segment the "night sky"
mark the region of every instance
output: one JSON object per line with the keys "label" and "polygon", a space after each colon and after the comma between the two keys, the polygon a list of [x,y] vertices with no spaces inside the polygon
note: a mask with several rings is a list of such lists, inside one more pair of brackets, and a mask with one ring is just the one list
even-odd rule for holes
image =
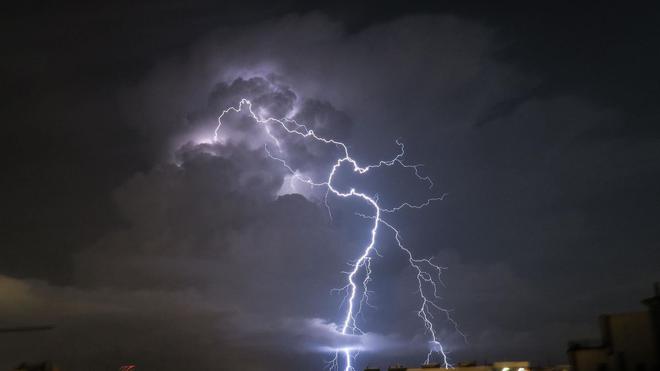
{"label": "night sky", "polygon": [[[341,321],[341,295],[332,294],[367,240],[369,222],[355,215],[364,205],[331,198],[332,220],[319,196],[300,185],[292,189],[282,165],[265,156],[262,139],[244,117],[235,115],[225,143],[208,143],[222,110],[246,97],[273,116],[292,116],[323,135],[345,141],[356,158],[368,164],[397,154],[396,138],[406,144],[406,158],[436,182],[431,190],[400,169],[383,170],[362,180],[343,174],[388,205],[446,195],[423,210],[404,210],[392,217],[409,248],[445,267],[440,303],[451,312],[468,342],[441,315],[436,318],[439,336],[454,361],[529,360],[540,364],[565,363],[567,341],[598,337],[597,316],[602,313],[641,310],[640,299],[650,296],[653,282],[660,280],[660,73],[660,20],[658,9],[560,6],[536,9],[474,2],[328,4],[289,1],[269,3],[198,1],[120,2],[21,2],[0,8],[2,156],[0,187],[0,326],[53,325],[52,331],[0,335],[0,369],[9,369],[22,361],[53,360],[67,370],[110,370],[131,362],[144,370],[196,369],[201,370],[318,370],[333,356],[326,349],[341,342],[332,327]],[[374,258],[371,304],[362,320],[364,350],[356,365],[421,364],[428,350],[423,326],[416,314],[415,275],[386,231],[376,240],[381,257]],[[288,149],[298,170],[310,176],[320,175],[328,154],[317,147],[298,143]]]}

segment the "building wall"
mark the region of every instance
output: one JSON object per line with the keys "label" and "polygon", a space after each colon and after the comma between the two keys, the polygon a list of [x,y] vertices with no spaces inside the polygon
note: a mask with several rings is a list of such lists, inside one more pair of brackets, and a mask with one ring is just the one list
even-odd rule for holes
{"label": "building wall", "polygon": [[604,316],[604,321],[606,321],[609,334],[609,341],[612,351],[610,363],[610,369],[629,370],[633,371],[640,370],[651,370],[656,363],[655,344],[652,321],[649,312],[639,312]]}
{"label": "building wall", "polygon": [[659,370],[657,347],[652,316],[648,311],[640,312],[605,315],[601,317],[602,344],[596,347],[592,346],[575,346],[569,350],[569,357],[575,371],[654,371]]}
{"label": "building wall", "polygon": [[655,335],[656,356],[657,356],[656,363],[657,361],[660,369],[660,282],[656,282],[654,286],[655,294],[653,297],[643,300],[642,303],[648,306],[651,319]]}
{"label": "building wall", "polygon": [[606,371],[602,369],[603,365],[609,369],[609,361],[606,348],[584,348],[571,351],[569,351],[569,356],[572,365],[575,371]]}
{"label": "building wall", "polygon": [[[478,366],[460,367],[456,367],[449,370],[453,371],[493,371],[493,367],[485,365],[483,366]],[[449,369],[443,368],[407,368],[407,371],[446,371]]]}

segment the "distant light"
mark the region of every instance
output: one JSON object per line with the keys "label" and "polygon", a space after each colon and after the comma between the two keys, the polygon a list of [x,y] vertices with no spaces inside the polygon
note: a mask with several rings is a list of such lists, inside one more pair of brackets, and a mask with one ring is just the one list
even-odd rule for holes
{"label": "distant light", "polygon": [[509,367],[505,367],[501,370],[504,371],[510,371],[510,368]]}
{"label": "distant light", "polygon": [[525,371],[525,368],[518,368],[517,371]]}

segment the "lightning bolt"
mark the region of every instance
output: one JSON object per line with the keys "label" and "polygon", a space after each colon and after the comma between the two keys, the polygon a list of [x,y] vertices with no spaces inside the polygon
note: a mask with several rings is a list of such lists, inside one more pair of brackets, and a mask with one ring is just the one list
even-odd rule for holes
{"label": "lightning bolt", "polygon": [[[432,262],[431,258],[418,258],[403,244],[401,234],[395,226],[382,218],[382,214],[391,214],[405,208],[420,209],[429,206],[432,202],[442,200],[445,196],[430,198],[419,204],[404,202],[399,205],[387,208],[380,205],[377,196],[371,196],[354,188],[342,192],[333,185],[338,169],[345,165],[350,166],[355,173],[364,174],[375,168],[398,166],[410,170],[417,179],[433,187],[433,181],[427,176],[423,176],[420,170],[423,164],[409,164],[404,162],[405,148],[402,142],[396,140],[399,151],[393,158],[361,167],[351,155],[345,143],[317,135],[314,131],[291,119],[285,118],[279,119],[271,117],[262,118],[254,112],[252,104],[248,99],[242,99],[238,105],[223,110],[218,119],[218,124],[214,133],[214,141],[218,142],[223,119],[229,112],[237,113],[246,112],[256,124],[263,126],[265,132],[280,153],[282,152],[281,143],[272,131],[272,126],[288,135],[293,135],[322,144],[335,146],[339,153],[325,179],[315,180],[301,173],[289,165],[286,160],[272,153],[267,143],[263,146],[268,157],[278,162],[290,173],[292,178],[312,187],[326,187],[324,202],[331,216],[328,198],[331,194],[338,197],[358,199],[373,209],[373,215],[356,214],[371,221],[369,242],[363,249],[361,253],[350,265],[352,269],[346,273],[346,286],[335,290],[344,292],[345,311],[339,328],[342,335],[361,335],[365,333],[359,328],[357,319],[365,304],[369,305],[368,298],[369,292],[368,285],[371,280],[371,261],[374,255],[378,255],[375,245],[380,225],[393,232],[396,243],[407,259],[409,264],[416,274],[420,304],[417,314],[422,321],[429,338],[429,350],[424,363],[429,364],[434,354],[439,354],[445,367],[451,367],[447,354],[440,341],[433,323],[433,311],[442,313],[460,335],[464,336],[451,316],[450,311],[437,304],[438,294],[438,285],[442,285],[441,274],[444,268]],[[331,370],[340,370],[340,355],[343,359],[344,371],[354,371],[353,362],[357,354],[352,348],[342,348],[336,350],[334,357],[328,364]],[[364,280],[357,282],[360,274],[364,275]]]}

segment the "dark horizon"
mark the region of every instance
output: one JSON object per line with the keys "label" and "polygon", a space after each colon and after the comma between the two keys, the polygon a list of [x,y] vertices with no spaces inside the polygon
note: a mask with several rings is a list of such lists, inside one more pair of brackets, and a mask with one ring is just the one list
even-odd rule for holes
{"label": "dark horizon", "polygon": [[[362,178],[347,171],[338,175],[338,186],[363,190],[387,206],[438,198],[426,208],[387,215],[412,251],[444,267],[439,297],[469,340],[465,342],[450,322],[436,318],[438,335],[453,361],[522,359],[545,364],[565,363],[568,341],[599,337],[598,314],[645,310],[639,301],[652,295],[652,285],[660,280],[660,196],[659,20],[657,7],[493,4],[488,2],[348,3],[319,4],[298,1],[223,4],[207,1],[17,2],[2,7],[3,171],[0,187],[0,329],[54,325],[54,331],[0,334],[0,368],[10,369],[23,361],[55,361],[65,370],[133,364],[140,369],[213,368],[222,363],[228,367],[322,369],[328,348],[342,343],[340,297],[329,292],[342,285],[344,272],[367,242],[365,206],[331,197],[331,219],[321,196],[289,182],[291,175],[263,152],[266,139],[241,115],[229,116],[225,141],[211,141],[221,111],[249,97],[266,115],[294,117],[324,136],[346,142],[353,156],[364,164],[392,157],[399,149],[394,140],[404,142],[407,160],[435,182],[431,189],[402,169],[377,170]],[[429,338],[416,315],[415,276],[386,226],[375,241],[382,258],[373,254],[373,305],[360,320],[366,334],[349,341],[365,348],[356,362],[359,368],[376,361],[418,364],[425,359]],[[332,153],[329,149],[278,134],[296,171],[308,177],[322,177]]]}

